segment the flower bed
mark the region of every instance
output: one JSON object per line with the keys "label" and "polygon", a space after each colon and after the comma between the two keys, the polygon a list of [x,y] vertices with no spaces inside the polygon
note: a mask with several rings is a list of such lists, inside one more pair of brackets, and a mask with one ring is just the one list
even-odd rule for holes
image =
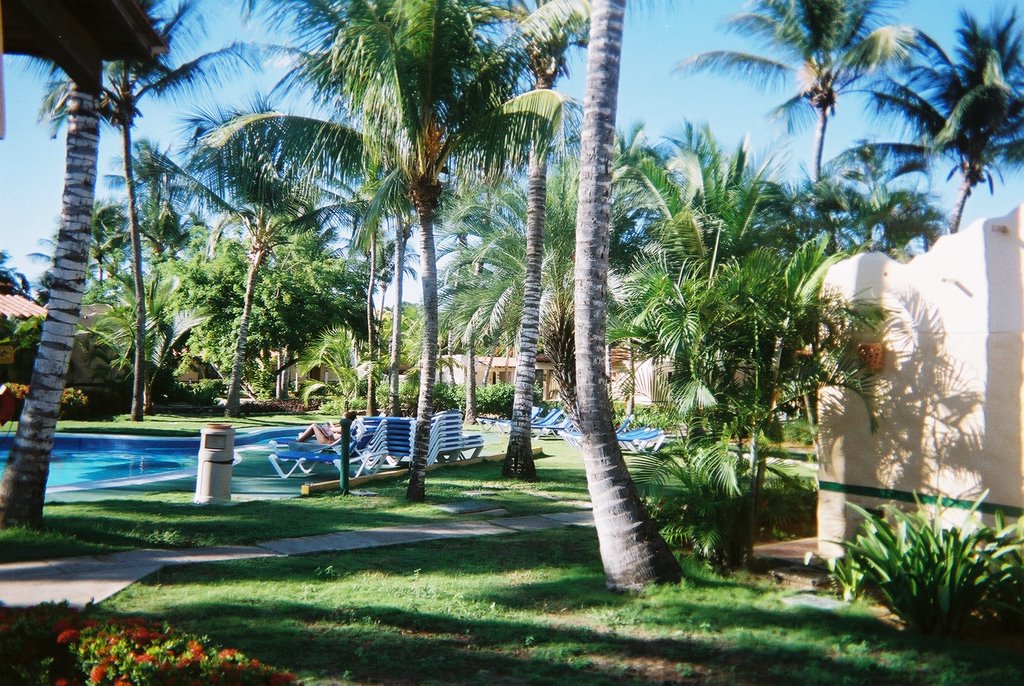
{"label": "flower bed", "polygon": [[139,619],[96,620],[63,604],[44,604],[30,608],[0,608],[0,662],[4,671],[4,683],[12,686],[46,684],[58,686],[183,686],[215,684],[226,686],[279,686],[298,683],[294,675],[274,669],[233,649],[217,649],[204,639]]}

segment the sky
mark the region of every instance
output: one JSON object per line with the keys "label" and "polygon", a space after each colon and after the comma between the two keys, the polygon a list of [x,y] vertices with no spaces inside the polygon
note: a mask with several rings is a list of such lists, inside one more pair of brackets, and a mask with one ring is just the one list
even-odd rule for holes
{"label": "sky", "polygon": [[[722,20],[743,8],[743,0],[649,0],[630,4],[625,30],[617,120],[620,130],[640,121],[651,140],[678,131],[684,121],[709,124],[716,137],[730,149],[747,137],[753,150],[780,163],[788,178],[798,178],[809,169],[813,135],[811,127],[791,135],[767,116],[769,111],[791,95],[790,89],[766,92],[748,82],[719,75],[679,74],[674,69],[678,62],[698,52],[720,49],[759,51],[748,39],[725,32]],[[48,266],[47,261],[31,259],[30,253],[51,253],[40,241],[54,236],[59,218],[64,166],[64,132],[51,139],[47,125],[36,122],[43,91],[42,80],[23,57],[5,56],[4,69],[7,135],[0,143],[0,249],[10,253],[9,264],[35,281]],[[275,82],[280,70],[269,63],[261,73],[236,77],[205,94],[173,102],[145,100],[134,138],[148,137],[164,147],[180,145],[183,118],[199,106],[245,104],[255,92],[265,91]],[[1024,13],[1024,0],[909,0],[895,15],[896,21],[920,28],[951,50],[960,7],[967,7],[976,16],[987,19],[995,9],[1016,6]],[[234,41],[286,42],[288,33],[280,27],[244,22],[235,3],[201,0],[209,33],[196,51],[212,50]],[[900,132],[867,117],[864,99],[855,94],[841,97],[827,133],[825,159],[833,157],[859,139],[894,140]],[[966,205],[962,228],[980,218],[1004,216],[1024,201],[1024,178],[1008,175],[991,196],[986,187],[978,186]],[[117,173],[119,142],[116,130],[102,129],[97,198],[116,197],[101,177]],[[571,75],[557,87],[582,101],[586,57],[580,50],[571,63]],[[931,184],[945,212],[952,206],[957,179],[946,181],[949,165],[936,167]]]}

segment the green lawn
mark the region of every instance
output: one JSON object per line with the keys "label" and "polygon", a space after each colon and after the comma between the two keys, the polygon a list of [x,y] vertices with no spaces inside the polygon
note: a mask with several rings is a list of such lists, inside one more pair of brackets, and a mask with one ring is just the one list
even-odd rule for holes
{"label": "green lawn", "polygon": [[166,621],[295,672],[311,684],[746,684],[825,685],[994,684],[1024,683],[1018,654],[977,645],[913,637],[879,621],[868,608],[858,607],[835,614],[786,608],[779,600],[789,592],[758,579],[740,575],[725,579],[691,567],[683,584],[642,595],[614,595],[606,592],[593,530],[570,528],[537,533],[445,541],[297,558],[270,559],[169,569],[133,586],[101,605],[104,612],[145,616]]}
{"label": "green lawn", "polygon": [[[406,480],[376,482],[363,488],[372,489],[378,497],[342,497],[334,492],[311,497],[233,503],[228,506],[193,506],[194,477],[129,489],[89,492],[64,498],[82,498],[82,502],[48,503],[44,510],[44,530],[40,532],[14,529],[0,531],[0,562],[100,553],[142,547],[182,547],[255,543],[271,539],[431,521],[443,516],[433,505],[465,499],[466,490],[494,490],[493,501],[516,516],[570,510],[562,501],[587,499],[580,459],[560,441],[544,440],[539,443],[554,455],[538,460],[543,482],[532,484],[504,481],[500,474],[500,462],[470,467],[452,467],[429,472],[427,483],[428,503],[411,505],[405,501]],[[232,480],[239,491],[255,480],[277,488],[290,486],[297,495],[300,479],[279,480],[261,454],[245,458]],[[337,470],[323,469],[318,479],[337,478]]]}

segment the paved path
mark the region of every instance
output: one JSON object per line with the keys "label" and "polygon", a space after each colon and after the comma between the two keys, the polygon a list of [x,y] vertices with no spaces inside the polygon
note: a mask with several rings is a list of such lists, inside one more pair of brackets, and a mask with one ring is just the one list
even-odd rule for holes
{"label": "paved path", "polygon": [[594,526],[590,511],[574,511],[534,516],[508,517],[469,521],[449,521],[333,533],[321,535],[273,540],[250,546],[223,546],[187,549],[142,549],[103,555],[0,564],[0,605],[27,606],[48,601],[68,601],[71,605],[80,607],[91,601],[101,601],[165,566],[342,551],[404,544],[425,541],[541,530],[572,526]]}

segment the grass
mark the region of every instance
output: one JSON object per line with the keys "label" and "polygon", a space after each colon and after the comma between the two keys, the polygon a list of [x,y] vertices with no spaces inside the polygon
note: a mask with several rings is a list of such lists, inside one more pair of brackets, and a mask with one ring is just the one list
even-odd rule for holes
{"label": "grass", "polygon": [[721,578],[692,565],[683,584],[638,595],[615,595],[605,591],[595,535],[590,529],[567,528],[536,533],[444,541],[352,552],[166,569],[103,603],[103,612],[138,615],[166,621],[295,672],[310,684],[828,684],[956,684],[1023,683],[1018,655],[992,648],[910,636],[878,620],[865,606],[834,613],[787,608],[778,601],[789,592],[751,577]]}
{"label": "grass", "polygon": [[[166,568],[100,604],[100,614],[145,616],[201,635],[298,674],[311,686],[334,684],[716,684],[957,684],[1024,683],[1018,654],[992,646],[912,636],[879,619],[871,607],[860,605],[835,613],[787,607],[779,601],[790,592],[753,575],[717,576],[689,561],[684,583],[637,596],[607,593],[594,531],[573,527],[542,532],[442,541],[319,555]],[[540,442],[551,456],[538,460],[539,484],[521,484],[502,480],[498,463],[430,472],[427,504],[404,503],[405,481],[373,484],[378,498],[341,497],[337,492],[312,498],[239,503],[228,507],[193,507],[189,482],[159,486],[177,490],[125,492],[98,500],[46,505],[44,532],[0,531],[0,558],[4,561],[113,551],[126,548],[250,543],[274,538],[443,519],[433,504],[464,499],[466,490],[492,490],[494,502],[517,516],[567,510],[566,501],[587,497],[579,457],[554,441]],[[207,419],[186,418],[174,430],[182,430]]]}
{"label": "grass", "polygon": [[[0,562],[101,553],[143,547],[184,547],[257,543],[271,539],[433,521],[440,516],[435,504],[466,499],[466,490],[494,490],[494,501],[515,516],[568,510],[563,501],[588,498],[578,458],[556,441],[543,441],[545,448],[556,455],[538,460],[544,481],[532,484],[502,480],[500,462],[468,467],[455,467],[429,472],[427,484],[428,503],[412,504],[405,502],[406,480],[376,482],[369,486],[378,497],[343,497],[334,492],[309,498],[239,502],[226,506],[198,507],[192,504],[194,479],[188,478],[136,491],[93,491],[86,502],[48,503],[44,510],[44,530],[32,533],[19,529],[0,530]],[[274,485],[282,484],[260,456],[246,467]]]}

